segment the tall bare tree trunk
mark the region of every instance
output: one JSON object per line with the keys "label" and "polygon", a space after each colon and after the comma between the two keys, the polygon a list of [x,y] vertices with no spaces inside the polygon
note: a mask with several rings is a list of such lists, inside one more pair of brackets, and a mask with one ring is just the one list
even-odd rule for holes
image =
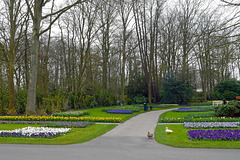
{"label": "tall bare tree trunk", "polygon": [[43,1],[42,0],[40,1],[35,1],[34,11],[33,28],[32,44],[31,59],[30,72],[28,88],[28,94],[27,101],[26,114],[29,115],[36,115],[36,107],[35,109],[36,101],[36,91],[37,81],[38,63],[38,56],[40,52],[40,43],[39,38],[40,30],[40,26],[42,18],[42,5]]}
{"label": "tall bare tree trunk", "polygon": [[8,114],[13,115],[17,114],[16,113],[15,104],[15,98],[14,81],[14,69],[15,51],[16,51],[15,46],[15,39],[16,29],[15,16],[17,15],[14,15],[14,5],[15,1],[14,0],[10,0],[9,8],[10,22],[10,42],[9,59],[9,73],[8,77],[9,85],[9,97],[10,95],[9,102],[9,107]]}
{"label": "tall bare tree trunk", "polygon": [[[54,22],[56,22],[59,17],[68,10],[74,6],[81,3],[85,2],[87,0],[76,0],[76,2],[61,9],[53,13],[45,15],[43,18],[42,14],[42,8],[50,1],[48,0],[35,0],[30,2],[26,0],[25,1],[28,7],[28,10],[31,16],[33,21],[32,50],[31,59],[30,72],[29,79],[28,94],[27,101],[26,114],[29,115],[35,115],[36,113],[36,107],[35,109],[36,101],[36,92],[37,82],[38,62],[38,58],[40,51],[40,43],[39,39],[40,35],[49,30],[52,26]],[[43,30],[40,33],[40,27],[42,19],[44,18],[45,19],[54,15],[56,16],[50,23],[47,28]],[[33,4],[35,6],[30,6]],[[33,7],[33,11],[32,13],[32,9]]]}

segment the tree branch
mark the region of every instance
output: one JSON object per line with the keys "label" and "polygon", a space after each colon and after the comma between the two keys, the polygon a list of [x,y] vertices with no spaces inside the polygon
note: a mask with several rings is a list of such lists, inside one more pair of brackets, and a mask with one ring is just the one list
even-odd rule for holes
{"label": "tree branch", "polygon": [[86,2],[88,0],[77,0],[76,2],[59,10],[55,12],[42,17],[42,19],[45,19],[49,17],[50,16],[58,15],[52,20],[47,28],[42,31],[41,31],[39,35],[43,34],[44,33],[50,29],[53,24],[57,21],[60,16],[68,10],[72,8],[74,6],[78,4]]}
{"label": "tree branch", "polygon": [[34,15],[31,9],[31,7],[28,1],[29,0],[25,0],[26,3],[28,7],[28,10],[30,14],[32,19],[34,19]]}
{"label": "tree branch", "polygon": [[53,13],[48,14],[42,17],[42,19],[45,19],[49,17],[50,16],[59,15],[57,14],[62,14],[74,6],[78,4],[86,2],[88,0],[77,0],[76,2],[59,10]]}
{"label": "tree branch", "polygon": [[240,6],[240,3],[237,3],[229,2],[225,0],[221,0],[221,1],[230,5],[236,6]]}

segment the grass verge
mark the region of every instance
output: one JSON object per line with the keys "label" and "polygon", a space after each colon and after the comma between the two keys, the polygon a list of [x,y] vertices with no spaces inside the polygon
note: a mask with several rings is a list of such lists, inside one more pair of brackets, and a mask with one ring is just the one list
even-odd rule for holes
{"label": "grass verge", "polygon": [[[48,145],[62,145],[71,144],[82,143],[93,139],[103,134],[117,126],[118,125],[112,124],[96,124],[85,128],[72,128],[73,132],[67,134],[63,136],[57,137],[52,139],[38,138],[20,138],[4,137],[0,137],[0,143],[11,144],[29,144]],[[30,126],[40,127],[40,125],[35,125],[15,124],[0,124],[1,131],[2,130],[12,130],[25,127]]]}
{"label": "grass verge", "polygon": [[[240,141],[189,141],[187,135],[187,131],[191,129],[185,129],[183,125],[184,124],[170,124],[168,125],[157,125],[155,132],[155,140],[159,143],[175,147],[188,148],[210,148],[229,149],[240,149]],[[172,130],[173,130],[173,133],[169,134],[168,135],[165,131],[165,127],[167,127]]]}

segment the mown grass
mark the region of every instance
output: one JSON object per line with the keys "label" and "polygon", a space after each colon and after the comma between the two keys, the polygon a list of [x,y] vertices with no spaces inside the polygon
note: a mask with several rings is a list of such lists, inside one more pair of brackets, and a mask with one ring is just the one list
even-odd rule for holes
{"label": "mown grass", "polygon": [[122,118],[122,121],[120,122],[124,122],[129,119],[141,113],[143,113],[143,111],[132,113],[134,114],[115,114],[104,112],[102,111],[103,107],[99,107],[101,108],[97,108],[87,109],[83,111],[89,111],[90,113],[90,115],[85,115],[88,117],[117,117]]}
{"label": "mown grass", "polygon": [[[130,106],[139,106],[141,108],[140,112],[135,112],[132,114],[113,114],[105,112],[102,111],[103,108],[104,108],[106,107],[95,108],[88,109],[84,109],[84,111],[89,111],[90,113],[90,115],[85,115],[88,117],[118,117],[122,118],[122,121],[120,122],[124,122],[129,119],[137,115],[146,112],[144,111],[143,110],[143,105],[141,104],[137,105],[127,105]],[[151,104],[153,107],[153,111],[156,110],[162,110],[167,108],[161,108],[157,107],[158,105],[153,104],[153,105]],[[170,108],[175,108],[178,106],[173,106]],[[115,107],[121,107],[119,106],[112,106]],[[80,110],[75,110],[78,111],[82,111]],[[106,108],[110,108],[112,107],[108,107]],[[149,107],[150,105],[150,104],[148,105]],[[73,112],[75,111],[70,111]],[[150,111],[149,109],[148,111]]]}
{"label": "mown grass", "polygon": [[[96,124],[85,128],[72,128],[73,132],[67,134],[63,136],[57,137],[52,139],[38,138],[20,138],[4,137],[0,137],[0,143],[13,144],[29,144],[48,145],[64,145],[69,144],[82,143],[93,139],[103,134],[112,129],[117,125],[113,124]],[[35,125],[15,124],[0,124],[1,131],[2,130],[12,130],[22,128],[29,126],[33,126],[36,127],[41,125]]]}
{"label": "mown grass", "polygon": [[159,119],[164,118],[181,118],[189,115],[190,114],[194,114],[199,113],[197,114],[206,113],[213,113],[213,111],[201,112],[175,112],[170,111],[163,113],[159,118]]}
{"label": "mown grass", "polygon": [[[159,143],[175,147],[188,148],[211,148],[230,149],[240,149],[240,141],[192,141],[188,140],[187,131],[191,129],[185,129],[183,125],[184,124],[170,124],[168,125],[157,125],[156,129],[155,130],[155,140]],[[165,127],[167,127],[172,130],[173,130],[173,133],[169,134],[168,135],[165,131]]]}

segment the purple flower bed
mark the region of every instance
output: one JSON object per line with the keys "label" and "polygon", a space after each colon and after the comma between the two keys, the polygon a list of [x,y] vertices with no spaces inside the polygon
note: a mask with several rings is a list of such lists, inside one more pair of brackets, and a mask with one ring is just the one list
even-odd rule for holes
{"label": "purple flower bed", "polygon": [[77,128],[84,128],[90,125],[92,125],[95,123],[91,122],[74,122],[58,121],[4,121],[0,120],[0,124],[32,124],[41,125],[45,127],[60,127]]}
{"label": "purple flower bed", "polygon": [[217,140],[234,141],[239,141],[240,139],[240,129],[233,129],[235,130],[229,129],[220,129],[216,130],[190,130],[188,131],[188,135],[189,139],[194,140]]}
{"label": "purple flower bed", "polygon": [[48,127],[61,127],[76,128],[87,128],[85,127],[95,124],[92,122],[61,122],[57,121],[55,122],[51,122],[45,123],[41,126]]}
{"label": "purple flower bed", "polygon": [[106,112],[108,113],[121,114],[132,114],[134,112],[132,111],[117,110],[110,110]]}
{"label": "purple flower bed", "polygon": [[178,112],[180,112],[189,111],[193,108],[187,107],[181,107],[183,108],[178,108],[171,111]]}
{"label": "purple flower bed", "polygon": [[184,107],[172,110],[174,112],[197,112],[210,111],[214,111],[214,107],[212,106],[200,106],[198,107]]}
{"label": "purple flower bed", "polygon": [[240,122],[184,122],[184,127],[187,128],[238,128],[240,124]]}
{"label": "purple flower bed", "polygon": [[12,133],[8,132],[0,132],[0,137],[12,137],[21,138],[19,137],[28,138],[54,138],[58,136],[61,136],[61,134],[54,134],[50,132],[42,133],[36,134],[38,133],[32,133],[24,134],[17,132],[10,132]]}
{"label": "purple flower bed", "polygon": [[188,107],[181,107],[183,108],[178,108],[178,110],[190,110],[192,108]]}

